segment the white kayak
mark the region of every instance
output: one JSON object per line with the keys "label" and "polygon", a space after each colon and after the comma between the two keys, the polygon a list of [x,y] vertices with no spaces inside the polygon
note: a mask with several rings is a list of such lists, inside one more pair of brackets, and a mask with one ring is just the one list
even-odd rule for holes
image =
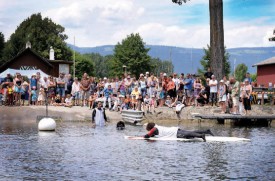
{"label": "white kayak", "polygon": [[[184,139],[186,138],[174,138],[156,137],[152,137],[147,139],[143,137],[131,136],[124,136],[125,139],[140,140],[153,140],[170,141],[181,141],[188,142],[201,141],[201,142],[204,141],[200,138]],[[231,142],[246,141],[250,141],[250,139],[235,137],[230,137],[212,136],[206,136],[206,142]]]}

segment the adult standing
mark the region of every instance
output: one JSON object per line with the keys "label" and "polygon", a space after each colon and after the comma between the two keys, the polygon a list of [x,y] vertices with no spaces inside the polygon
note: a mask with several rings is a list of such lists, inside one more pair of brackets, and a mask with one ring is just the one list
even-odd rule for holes
{"label": "adult standing", "polygon": [[209,80],[210,92],[210,96],[209,101],[213,107],[214,102],[216,106],[217,104],[217,97],[218,87],[218,83],[215,77],[215,75],[212,75],[211,78],[210,82]]}
{"label": "adult standing", "polygon": [[188,72],[186,79],[184,81],[184,86],[186,101],[186,106],[190,105],[191,104],[192,92],[192,88],[193,86],[191,76]]}
{"label": "adult standing", "polygon": [[147,92],[147,82],[143,74],[140,74],[139,83],[140,91],[142,95],[143,99],[144,98]]}
{"label": "adult standing", "polygon": [[89,94],[90,84],[90,79],[88,78],[88,74],[86,73],[84,73],[81,80],[81,87],[80,85],[81,90],[82,106],[84,106],[88,105]]}
{"label": "adult standing", "polygon": [[248,80],[249,84],[253,83],[252,82],[252,78],[250,77],[250,73],[248,71],[245,76],[244,82],[246,80]]}
{"label": "adult standing", "polygon": [[3,94],[3,101],[6,102],[7,101],[7,97],[8,91],[7,92],[8,88],[8,85],[13,85],[13,79],[9,73],[8,73],[6,77],[4,78],[3,85],[2,87],[4,91]]}
{"label": "adult standing", "polygon": [[71,93],[74,98],[74,105],[77,106],[79,105],[80,95],[81,93],[80,84],[81,86],[80,81],[79,83],[77,76],[76,78],[75,76],[74,81],[72,85],[72,89]]}
{"label": "adult standing", "polygon": [[249,82],[249,79],[245,79],[245,83],[244,87],[245,93],[243,97],[243,103],[245,111],[245,115],[249,114],[249,112],[251,109],[251,103],[250,98],[252,91],[252,87]]}
{"label": "adult standing", "polygon": [[22,85],[23,81],[22,83],[23,80],[21,76],[21,74],[17,73],[14,80],[14,99],[15,105],[19,105],[20,106],[22,89]]}
{"label": "adult standing", "polygon": [[72,74],[67,74],[66,77],[66,87],[65,91],[66,95],[69,94],[71,94],[72,89],[72,85],[74,81],[74,80],[71,75]]}
{"label": "adult standing", "polygon": [[229,92],[231,92],[231,96],[233,105],[233,109],[232,112],[233,114],[237,114],[239,105],[239,83],[240,82],[236,81],[235,77],[230,77],[229,81],[230,80]]}
{"label": "adult standing", "polygon": [[226,110],[226,105],[225,103],[227,98],[226,93],[226,86],[224,82],[224,80],[220,80],[219,89],[218,93],[219,95],[219,103],[221,107],[222,111],[222,112],[220,113],[225,114]]}
{"label": "adult standing", "polygon": [[49,76],[48,83],[48,100],[49,98],[48,102],[50,102],[50,105],[53,105],[56,93],[56,83],[55,79],[51,76]]}
{"label": "adult standing", "polygon": [[62,99],[61,98],[61,103],[64,103],[65,97],[65,86],[66,82],[65,78],[64,73],[60,73],[59,78],[58,76],[56,84],[57,86],[57,94],[59,94]]}
{"label": "adult standing", "polygon": [[210,67],[208,67],[207,71],[204,75],[205,79],[209,78],[210,80],[212,78],[213,72],[212,72]]}

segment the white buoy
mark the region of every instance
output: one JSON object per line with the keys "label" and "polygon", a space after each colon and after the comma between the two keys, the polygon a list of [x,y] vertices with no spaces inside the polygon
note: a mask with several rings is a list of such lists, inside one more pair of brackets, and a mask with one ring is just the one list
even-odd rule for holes
{"label": "white buoy", "polygon": [[50,118],[44,118],[40,120],[38,124],[38,130],[41,131],[55,131],[56,127],[56,123],[54,119]]}

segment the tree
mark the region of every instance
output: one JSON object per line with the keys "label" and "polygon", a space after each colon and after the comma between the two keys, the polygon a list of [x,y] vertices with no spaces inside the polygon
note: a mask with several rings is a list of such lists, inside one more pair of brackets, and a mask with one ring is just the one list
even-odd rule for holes
{"label": "tree", "polygon": [[5,41],[4,36],[2,32],[0,32],[0,65],[1,65],[3,54],[4,47],[5,45]]}
{"label": "tree", "polygon": [[151,61],[152,70],[150,71],[154,73],[154,75],[158,75],[161,73],[159,72],[164,72],[168,75],[172,74],[174,71],[174,67],[171,61],[163,60],[165,61],[163,61],[158,58],[152,58]]}
{"label": "tree", "polygon": [[139,78],[139,74],[151,70],[151,66],[150,62],[151,58],[148,54],[149,48],[145,48],[145,44],[139,34],[132,34],[128,36],[127,37],[127,38],[122,40],[122,42],[117,44],[114,49],[114,56],[112,62],[113,75],[121,75],[124,73],[123,70],[123,66],[125,65],[128,72],[129,72]]}
{"label": "tree", "polygon": [[[224,46],[224,39],[223,18],[223,0],[209,0],[210,21],[210,46],[212,51],[210,53],[210,63],[212,70],[216,76],[216,77],[219,81],[225,73],[225,68],[224,51],[225,53]],[[172,0],[173,3],[178,3],[180,6],[184,1],[186,4],[187,0]]]}
{"label": "tree", "polygon": [[[211,67],[210,63],[209,59],[210,61],[211,52],[211,48],[208,44],[207,46],[207,50],[205,47],[204,50],[205,54],[200,61],[201,64],[203,68],[202,69],[198,69],[198,72],[201,78],[204,79],[204,73],[207,71],[208,67]],[[224,58],[223,58],[225,61],[225,74],[222,76],[228,76],[230,74],[231,66],[229,60],[229,54],[226,50],[226,47],[225,49]],[[219,78],[218,80],[220,80]]]}
{"label": "tree", "polygon": [[43,19],[40,13],[32,15],[21,23],[10,37],[6,44],[4,51],[4,57],[6,61],[17,55],[21,51],[24,49],[27,41],[31,42],[31,48],[36,52],[43,57],[49,57],[49,51],[51,45],[55,51],[55,55],[56,59],[63,60],[72,60],[72,51],[67,45],[65,41],[68,38],[66,34],[64,34],[65,28],[55,23],[47,17]]}
{"label": "tree", "polygon": [[78,53],[76,53],[76,66],[75,64],[76,70],[76,77],[81,78],[84,72],[85,73],[86,73],[91,76],[94,75],[94,65],[92,61],[88,56],[82,55]]}
{"label": "tree", "polygon": [[240,81],[241,82],[244,80],[246,73],[248,69],[248,68],[245,64],[241,63],[243,64],[238,64],[235,70],[235,76],[236,80]]}

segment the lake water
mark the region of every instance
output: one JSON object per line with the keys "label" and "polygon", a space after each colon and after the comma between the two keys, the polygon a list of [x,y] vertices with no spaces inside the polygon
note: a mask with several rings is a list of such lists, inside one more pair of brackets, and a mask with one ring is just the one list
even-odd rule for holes
{"label": "lake water", "polygon": [[[211,128],[216,135],[223,136],[233,136],[249,138],[252,142],[228,142],[224,143],[212,142],[188,142],[166,141],[125,140],[123,135],[143,135],[145,132],[142,127],[127,126],[125,131],[116,131],[114,123],[102,128],[92,128],[90,123],[84,122],[68,122],[58,123],[56,132],[38,132],[36,122],[22,121],[18,122],[14,121],[0,121],[0,132],[0,180],[128,180],[237,180],[275,180],[275,128],[232,128],[227,126],[211,124]],[[206,127],[196,123],[186,124],[183,123],[179,126],[189,129],[200,129]]]}

